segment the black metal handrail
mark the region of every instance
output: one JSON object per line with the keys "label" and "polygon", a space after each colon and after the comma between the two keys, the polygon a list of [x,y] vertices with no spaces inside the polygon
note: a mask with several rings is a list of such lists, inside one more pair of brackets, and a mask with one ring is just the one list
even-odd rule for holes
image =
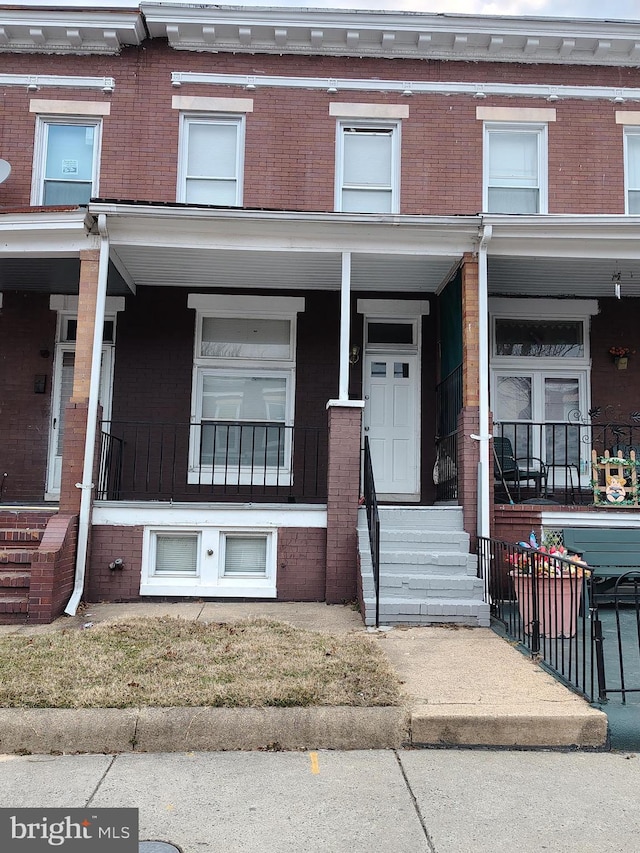
{"label": "black metal handrail", "polygon": [[588,572],[584,571],[573,561],[538,550],[522,547],[494,539],[478,537],[479,570],[488,589],[491,615],[507,636],[518,642],[567,685],[590,700],[596,699],[601,687],[595,646],[593,597]]}
{"label": "black metal handrail", "polygon": [[173,423],[112,420],[102,423],[97,499],[190,501],[205,500],[275,500],[319,502],[326,499],[327,429],[293,426],[268,422],[203,421],[196,423]]}
{"label": "black metal handrail", "polygon": [[380,521],[370,448],[368,436],[365,436],[364,445],[364,496],[370,545],[375,596],[375,626],[379,627],[379,599],[380,577]]}

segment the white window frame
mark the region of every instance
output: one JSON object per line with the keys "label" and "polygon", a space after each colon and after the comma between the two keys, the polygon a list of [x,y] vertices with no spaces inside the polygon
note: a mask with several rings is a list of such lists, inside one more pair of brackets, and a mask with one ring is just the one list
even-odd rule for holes
{"label": "white window frame", "polygon": [[[548,210],[548,123],[540,123],[485,121],[483,127],[483,211],[499,213],[501,211],[489,211],[489,203],[490,173],[489,169],[490,159],[489,155],[491,135],[497,133],[504,132],[533,134],[537,137],[538,207],[537,214],[546,214]],[[518,184],[514,183],[512,189],[521,188]]]}
{"label": "white window frame", "polygon": [[102,119],[98,117],[87,116],[43,115],[38,114],[36,118],[36,125],[32,179],[31,204],[35,206],[44,206],[44,197],[47,149],[49,128],[54,125],[94,127],[94,140],[92,172],[90,198],[99,196],[99,178],[102,142]]}
{"label": "white window frame", "polygon": [[[640,126],[624,127],[623,141],[624,155],[624,182],[625,204],[625,214],[630,215],[635,215],[630,213],[629,196],[630,192],[635,192],[640,193],[640,184],[637,186],[631,186],[629,181],[631,168],[630,170],[629,148],[628,141],[630,137],[640,137]],[[638,171],[640,174],[640,164],[638,164]],[[640,151],[638,155],[640,158]]]}
{"label": "white window frame", "polygon": [[[244,597],[275,598],[277,594],[276,580],[277,570],[277,528],[253,527],[252,528],[207,526],[202,527],[172,526],[144,528],[140,595],[176,595],[196,597],[208,596],[217,597]],[[169,573],[155,573],[158,536],[191,535],[197,537],[197,574]],[[225,546],[228,537],[258,537],[266,539],[265,573],[253,573],[225,575]]]}
{"label": "white window frame", "polygon": [[[245,116],[236,114],[208,114],[200,112],[183,112],[180,116],[180,127],[178,161],[177,192],[177,202],[187,203],[188,155],[189,128],[194,124],[236,126],[236,188],[235,201],[231,206],[242,206],[243,200],[244,168],[245,138]],[[206,204],[216,205],[220,203],[212,200]],[[217,180],[211,177],[212,185]]]}
{"label": "white window frame", "polygon": [[[188,306],[196,309],[192,390],[190,443],[187,482],[192,484],[290,486],[293,478],[291,428],[294,424],[295,405],[297,313],[304,310],[304,298],[225,296],[190,294]],[[234,466],[233,470],[221,466],[201,464],[200,457],[201,422],[204,378],[208,375],[237,377],[243,375],[253,378],[284,378],[286,384],[284,462],[282,466]],[[236,319],[275,319],[288,321],[290,333],[289,358],[268,360],[255,358],[225,358],[201,355],[202,327],[204,319],[210,317]]]}
{"label": "white window frame", "polygon": [[[336,141],[336,161],[335,194],[334,204],[336,212],[343,212],[343,190],[348,189],[358,189],[344,184],[344,135],[351,127],[364,131],[386,131],[391,133],[391,186],[380,186],[381,190],[389,190],[391,201],[389,215],[400,213],[400,170],[401,134],[401,121],[354,120],[342,119],[337,122]],[[371,213],[381,213],[372,209]]]}
{"label": "white window frame", "polygon": [[[520,320],[531,318],[533,301],[524,299],[494,298],[489,301],[491,337],[490,382],[492,412],[496,425],[502,421],[496,409],[498,379],[502,377],[531,377],[531,397],[532,411],[530,419],[512,422],[523,423],[545,423],[545,379],[561,379],[578,380],[579,412],[584,418],[591,407],[590,394],[591,385],[590,328],[590,317],[598,312],[597,300],[561,300],[545,299],[535,300],[535,315],[541,321],[565,320],[583,323],[583,336],[584,354],[580,357],[559,357],[505,356],[496,355],[496,323],[497,319]],[[580,448],[580,473],[583,479],[589,476],[590,447]],[[544,448],[533,445],[530,451],[533,455],[544,459]],[[561,421],[548,421],[550,425]]]}

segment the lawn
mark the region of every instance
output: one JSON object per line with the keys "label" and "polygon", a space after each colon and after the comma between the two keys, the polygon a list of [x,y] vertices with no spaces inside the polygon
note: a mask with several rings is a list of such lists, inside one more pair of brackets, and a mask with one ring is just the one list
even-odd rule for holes
{"label": "lawn", "polygon": [[400,704],[399,682],[376,643],[360,632],[338,636],[303,630],[281,622],[259,619],[220,624],[166,617],[160,618],[138,618],[95,626],[83,630],[68,629],[52,634],[0,636],[0,707],[63,708],[175,706],[252,707],[275,706],[386,706]]}

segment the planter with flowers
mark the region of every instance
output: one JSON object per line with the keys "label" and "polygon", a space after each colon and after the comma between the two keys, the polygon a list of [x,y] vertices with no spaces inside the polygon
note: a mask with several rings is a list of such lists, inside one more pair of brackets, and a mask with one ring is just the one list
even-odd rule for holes
{"label": "planter with flowers", "polygon": [[629,356],[633,354],[635,351],[626,346],[618,345],[609,347],[608,353],[613,357],[614,363],[619,370],[627,369]]}
{"label": "planter with flowers", "polygon": [[508,560],[514,568],[510,573],[514,586],[520,616],[525,633],[533,635],[535,623],[539,624],[539,635],[551,638],[569,638],[575,636],[584,583],[590,572],[586,564],[576,555],[570,555],[562,545],[552,546],[548,549],[543,545],[538,547],[532,534],[530,545],[519,543],[521,549],[511,554]]}

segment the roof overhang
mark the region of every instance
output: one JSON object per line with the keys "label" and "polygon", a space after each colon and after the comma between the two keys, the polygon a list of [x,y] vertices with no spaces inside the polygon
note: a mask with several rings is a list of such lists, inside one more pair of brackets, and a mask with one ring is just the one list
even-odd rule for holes
{"label": "roof overhang", "polygon": [[0,208],[0,257],[78,257],[81,250],[99,248],[99,238],[92,233],[94,222],[86,208],[74,208],[61,211],[44,210],[36,212],[3,212]]}
{"label": "roof overhang", "polygon": [[110,0],[103,9],[84,10],[85,0],[66,0],[63,10],[56,0],[25,0],[21,4],[0,10],[0,51],[47,53],[117,53],[126,45],[139,45],[146,37],[167,38],[174,49],[220,52],[284,54],[534,63],[629,66],[640,65],[640,34],[636,22],[529,17],[484,16],[296,8],[240,7],[171,2],[137,3],[132,0]]}

